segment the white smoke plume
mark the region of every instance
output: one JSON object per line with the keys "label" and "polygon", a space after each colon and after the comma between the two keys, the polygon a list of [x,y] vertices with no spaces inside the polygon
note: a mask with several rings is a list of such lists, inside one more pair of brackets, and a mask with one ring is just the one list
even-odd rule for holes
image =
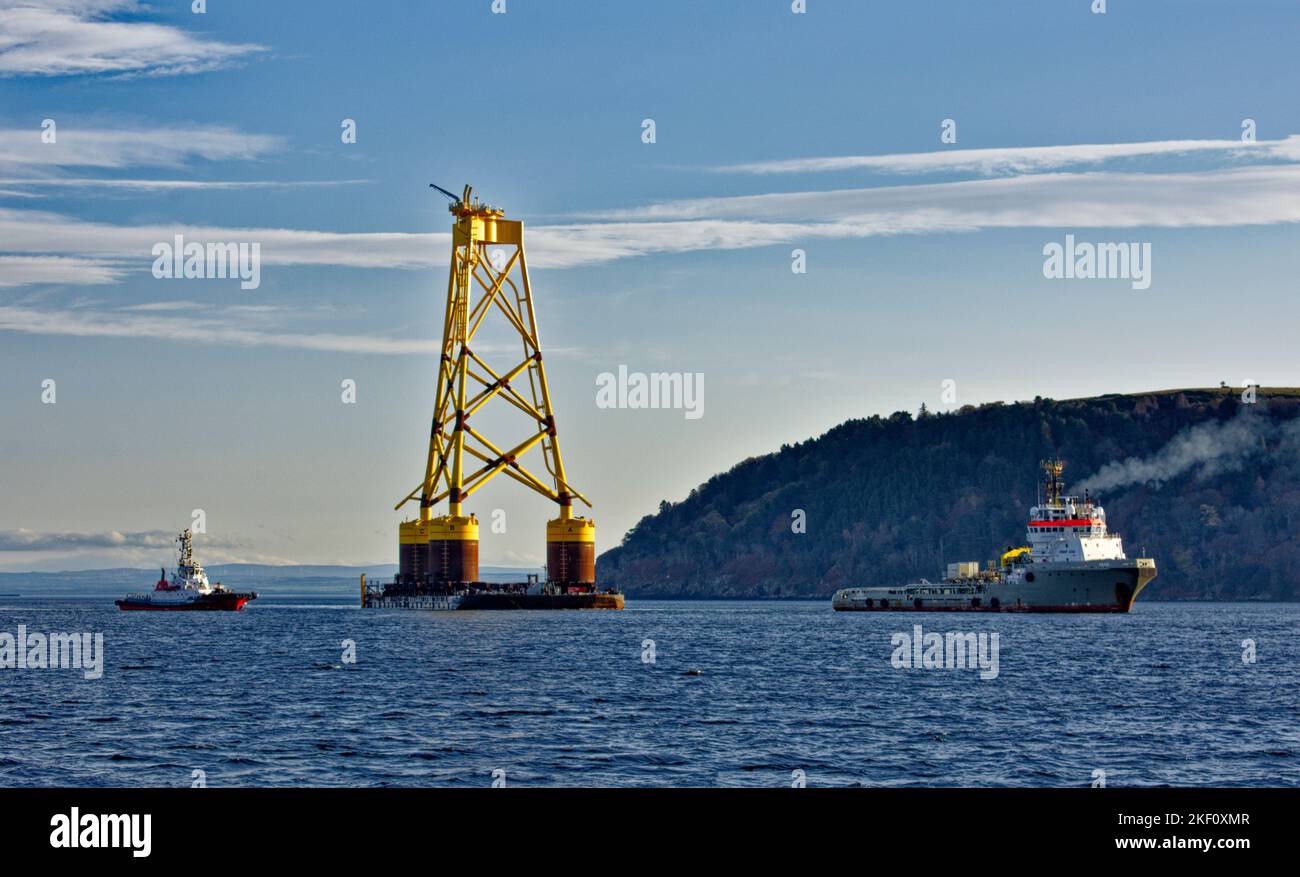
{"label": "white smoke plume", "polygon": [[1077,490],[1088,490],[1095,493],[1138,484],[1153,483],[1156,487],[1199,466],[1197,477],[1206,478],[1222,472],[1238,470],[1251,456],[1268,451],[1268,442],[1282,435],[1286,449],[1294,451],[1296,438],[1300,436],[1300,420],[1293,421],[1281,428],[1264,414],[1247,413],[1243,408],[1243,413],[1229,421],[1212,421],[1188,427],[1178,433],[1159,452],[1144,458],[1134,457],[1108,463],[1093,475],[1079,483]]}

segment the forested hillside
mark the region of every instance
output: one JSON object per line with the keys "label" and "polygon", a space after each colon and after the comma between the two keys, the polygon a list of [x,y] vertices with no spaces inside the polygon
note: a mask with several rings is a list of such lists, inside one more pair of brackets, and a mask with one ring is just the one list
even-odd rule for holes
{"label": "forested hillside", "polygon": [[[1123,536],[1129,557],[1143,553],[1156,559],[1161,574],[1146,593],[1149,599],[1300,599],[1300,390],[1260,388],[1254,405],[1243,402],[1241,389],[1180,390],[1073,400],[990,404],[941,414],[901,412],[845,422],[821,436],[741,463],[645,518],[597,562],[600,582],[621,587],[632,597],[824,597],[840,586],[898,583],[921,576],[936,579],[948,561],[991,559],[1007,546],[1022,544],[1027,511],[1036,499],[1040,460],[1059,454],[1067,463],[1066,482],[1073,488],[1089,487],[1105,506],[1111,529]],[[807,532],[793,532],[801,513]]]}

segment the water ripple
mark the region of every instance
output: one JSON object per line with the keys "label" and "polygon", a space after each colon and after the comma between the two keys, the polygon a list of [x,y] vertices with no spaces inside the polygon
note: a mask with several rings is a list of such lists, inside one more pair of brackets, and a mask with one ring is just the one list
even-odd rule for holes
{"label": "water ripple", "polygon": [[[801,770],[809,786],[1088,786],[1102,769],[1109,785],[1294,785],[1300,782],[1299,605],[1141,603],[1126,617],[837,614],[821,603],[635,602],[623,613],[367,613],[334,605],[254,605],[240,614],[151,615],[75,600],[24,600],[0,609],[0,631],[102,631],[107,654],[102,679],[62,670],[0,670],[0,785],[189,785],[199,769],[209,785],[488,786],[502,770],[509,785],[788,786]],[[981,681],[977,671],[893,669],[891,635],[918,623],[933,631],[997,632],[1001,647],[998,678]],[[1242,663],[1243,639],[1256,641],[1258,663]],[[344,663],[342,640],[355,641],[357,663]],[[642,662],[644,639],[655,640],[655,662]]]}

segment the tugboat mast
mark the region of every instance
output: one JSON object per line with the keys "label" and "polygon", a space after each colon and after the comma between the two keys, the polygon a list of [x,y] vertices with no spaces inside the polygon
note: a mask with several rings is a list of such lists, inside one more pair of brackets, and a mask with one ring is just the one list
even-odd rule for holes
{"label": "tugboat mast", "polygon": [[193,567],[192,542],[192,532],[188,528],[178,536],[176,541],[181,544],[179,561],[180,571],[187,571]]}

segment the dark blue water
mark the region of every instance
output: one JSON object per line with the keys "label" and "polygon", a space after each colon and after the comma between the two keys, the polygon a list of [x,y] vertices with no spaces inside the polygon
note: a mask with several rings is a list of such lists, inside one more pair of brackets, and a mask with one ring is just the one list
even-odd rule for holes
{"label": "dark blue water", "polygon": [[[1109,785],[1291,785],[1300,783],[1300,605],[1172,604],[1141,602],[1126,616],[1042,616],[834,613],[827,603],[630,602],[626,612],[368,613],[342,605],[293,605],[264,597],[242,613],[121,613],[100,601],[0,599],[0,631],[103,632],[106,656],[103,678],[89,681],[76,670],[0,670],[0,785],[190,785],[193,770],[205,771],[207,785],[490,785],[497,769],[509,785],[635,786],[786,786],[800,769],[809,785],[1088,786],[1102,769]],[[916,623],[931,631],[999,632],[999,676],[986,682],[973,670],[902,670],[891,667],[890,635]],[[1243,664],[1241,641],[1256,642],[1258,662]],[[356,642],[356,664],[341,661],[345,638]],[[655,642],[655,663],[641,660],[646,638]]]}

